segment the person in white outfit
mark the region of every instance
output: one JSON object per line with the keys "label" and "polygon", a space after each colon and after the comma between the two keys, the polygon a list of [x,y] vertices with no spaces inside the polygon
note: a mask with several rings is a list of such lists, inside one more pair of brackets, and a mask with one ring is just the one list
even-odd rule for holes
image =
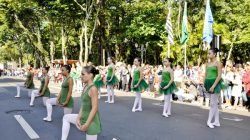
{"label": "person in white outfit", "polygon": [[235,110],[239,101],[239,97],[243,96],[241,95],[242,87],[242,78],[240,74],[239,68],[237,67],[236,66],[234,73],[234,79],[232,81],[233,85],[232,92],[232,96],[234,96],[234,108]]}
{"label": "person in white outfit", "polygon": [[34,90],[32,91],[31,96],[30,106],[34,106],[34,101],[36,97],[43,97],[43,103],[46,107],[46,102],[48,98],[49,100],[50,95],[50,91],[48,87],[49,81],[50,77],[49,79],[48,72],[50,67],[44,67],[42,70],[42,76],[40,80],[41,81],[41,85],[39,89],[40,90]]}

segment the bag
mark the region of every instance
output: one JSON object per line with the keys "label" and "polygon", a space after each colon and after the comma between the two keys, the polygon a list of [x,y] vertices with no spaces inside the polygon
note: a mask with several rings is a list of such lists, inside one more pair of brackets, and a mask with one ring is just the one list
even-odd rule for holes
{"label": "bag", "polygon": [[242,97],[243,101],[247,102],[248,101],[247,96],[245,91],[242,92]]}

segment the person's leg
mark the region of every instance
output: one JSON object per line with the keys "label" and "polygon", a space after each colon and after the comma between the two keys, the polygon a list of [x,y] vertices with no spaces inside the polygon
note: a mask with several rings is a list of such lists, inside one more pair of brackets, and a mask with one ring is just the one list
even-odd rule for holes
{"label": "person's leg", "polygon": [[98,92],[98,99],[102,98],[101,97],[101,91],[99,87]]}
{"label": "person's leg", "polygon": [[239,99],[239,97],[238,96],[234,96],[234,108],[235,110],[238,105]]}
{"label": "person's leg", "polygon": [[163,111],[162,115],[166,117],[168,117],[167,113],[165,112],[167,112],[168,104],[167,99],[167,95],[164,95],[164,104]]}
{"label": "person's leg", "polygon": [[209,114],[207,122],[208,127],[213,128],[214,128],[214,127],[211,122],[213,118],[214,116],[215,118],[215,113],[217,112],[218,108],[218,95],[216,94],[211,94],[210,97],[210,107]]}
{"label": "person's leg", "polygon": [[90,135],[86,134],[86,140],[97,140],[97,135]]}
{"label": "person's leg", "polygon": [[18,98],[20,97],[20,88],[24,86],[23,82],[22,84],[16,84],[17,94],[15,97]]}
{"label": "person's leg", "polygon": [[114,103],[114,90],[113,86],[110,86],[111,98],[112,98],[110,102],[110,103]]}
{"label": "person's leg", "polygon": [[39,95],[39,91],[37,90],[32,90],[31,95],[31,97],[30,106],[34,106],[34,102],[35,98]]}
{"label": "person's leg", "polygon": [[141,93],[138,92],[137,95],[138,93],[137,97],[138,95],[138,109],[135,110],[138,111],[142,111],[142,102]]}
{"label": "person's leg", "polygon": [[136,91],[136,96],[134,102],[133,109],[132,107],[132,112],[135,112],[136,111],[136,107],[139,101],[139,94],[141,93],[137,92]]}
{"label": "person's leg", "polygon": [[64,107],[64,115],[69,114],[73,113],[72,112],[72,108]]}
{"label": "person's leg", "polygon": [[167,114],[168,116],[171,115],[171,102],[172,94],[168,95],[167,96],[167,100],[168,104],[167,109]]}
{"label": "person's leg", "polygon": [[110,85],[107,85],[107,101],[106,99],[105,103],[109,103],[110,101],[110,93],[111,95],[110,91],[111,93],[110,89]]}
{"label": "person's leg", "polygon": [[44,97],[42,98],[43,100],[43,105],[46,106],[46,101],[50,98],[48,97]]}
{"label": "person's leg", "polygon": [[64,115],[63,120],[62,129],[62,133],[61,140],[67,140],[68,135],[70,130],[70,123],[77,125],[76,124],[78,114],[66,114],[68,115]]}
{"label": "person's leg", "polygon": [[56,105],[57,103],[57,98],[50,98],[52,99],[48,99],[46,102],[47,113],[47,117],[43,118],[44,121],[52,121],[51,115],[52,117],[52,110],[53,112],[52,108],[53,110],[52,105]]}

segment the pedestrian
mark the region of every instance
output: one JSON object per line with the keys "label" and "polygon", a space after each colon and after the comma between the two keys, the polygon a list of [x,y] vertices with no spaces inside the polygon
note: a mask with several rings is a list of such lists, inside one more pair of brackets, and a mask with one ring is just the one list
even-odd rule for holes
{"label": "pedestrian", "polygon": [[93,80],[94,76],[100,72],[97,70],[92,66],[85,66],[82,71],[81,78],[85,86],[82,93],[81,97],[81,101],[82,103],[81,108],[78,114],[70,114],[64,115],[63,120],[62,131],[62,135],[61,140],[67,140],[70,128],[70,123],[75,124],[78,129],[86,133],[86,140],[97,140],[98,135],[101,131],[101,122],[99,113],[98,108],[98,90],[94,83],[93,84]]}
{"label": "pedestrian", "polygon": [[115,61],[113,57],[108,57],[108,65],[109,63],[107,70],[108,68],[107,72],[108,70],[106,78],[107,89],[107,93],[108,97],[107,101],[104,102],[107,103],[114,103],[114,86],[118,84],[119,83],[118,79],[115,74]]}
{"label": "pedestrian", "polygon": [[48,66],[49,67],[44,67],[42,70],[42,77],[40,78],[41,84],[41,85],[39,89],[40,90],[33,90],[31,93],[31,97],[30,106],[34,106],[34,101],[36,97],[43,97],[43,103],[45,107],[46,105],[47,98],[48,100],[50,96],[50,91],[48,87],[49,82],[50,78],[48,74],[50,67]]}
{"label": "pedestrian", "polygon": [[31,94],[31,90],[35,88],[33,80],[34,74],[33,69],[33,65],[28,65],[27,70],[27,74],[26,79],[24,85],[23,83],[21,84],[16,84],[17,94],[15,97],[18,98],[22,97],[20,95],[20,88],[25,88],[29,90],[29,95]]}
{"label": "pedestrian", "polygon": [[174,91],[175,89],[176,91],[176,86],[174,82],[174,73],[171,67],[173,60],[169,58],[165,58],[163,62],[164,67],[165,66],[162,72],[162,76],[160,84],[160,88],[159,90],[160,94],[164,94],[164,104],[162,116],[167,117],[171,115],[171,101],[172,95]]}
{"label": "pedestrian", "polygon": [[95,75],[93,82],[98,90],[98,99],[102,98],[101,97],[101,92],[100,88],[104,86],[104,82],[103,82],[101,74],[97,73],[99,74]]}
{"label": "pedestrian", "polygon": [[43,118],[44,121],[48,121],[48,122],[52,121],[52,105],[58,105],[64,108],[64,116],[65,114],[69,114],[73,111],[72,110],[74,104],[72,96],[73,84],[73,80],[70,76],[71,67],[69,65],[66,65],[62,66],[62,74],[64,77],[64,79],[61,85],[61,90],[59,94],[56,98],[51,98],[46,101],[47,117]]}
{"label": "pedestrian", "polygon": [[[136,93],[136,96],[132,110],[132,112],[141,111],[142,111],[142,102],[141,95],[142,91],[147,89],[148,87],[148,85],[144,79],[143,70],[144,69],[140,67],[141,63],[141,62],[140,58],[135,58],[134,61],[135,68],[133,73],[132,86],[131,86],[133,91]],[[139,106],[138,107],[138,108],[135,107]]]}
{"label": "pedestrian", "polygon": [[[210,128],[214,128],[214,126],[220,127],[219,117],[218,100],[218,96],[220,96],[220,94],[222,87],[222,82],[221,78],[222,70],[222,64],[218,61],[216,59],[217,54],[218,50],[217,48],[211,48],[208,53],[208,59],[211,60],[207,63],[206,68],[204,85],[210,99],[210,107],[209,114],[207,122],[207,126]],[[214,117],[214,122],[212,122],[212,120]]]}

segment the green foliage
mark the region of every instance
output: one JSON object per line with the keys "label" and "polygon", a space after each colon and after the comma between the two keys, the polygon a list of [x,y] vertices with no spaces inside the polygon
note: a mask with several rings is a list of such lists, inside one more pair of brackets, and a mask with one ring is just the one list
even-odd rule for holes
{"label": "green foliage", "polygon": [[[158,0],[103,0],[97,2],[102,6],[98,17],[97,26],[94,36],[93,46],[90,54],[90,60],[96,64],[100,64],[100,55],[101,49],[105,49],[108,55],[116,56],[116,60],[132,63],[133,57],[140,57],[140,53],[134,44],[144,45],[148,44],[144,57],[144,62],[151,64],[161,64],[161,59],[166,57],[168,44],[167,37],[167,33],[164,28],[168,11],[168,6],[172,6],[172,21],[175,44],[171,48],[171,57],[175,59],[175,64],[184,62],[184,54],[183,47],[180,43],[180,38],[182,18],[184,3],[179,1],[169,1],[169,3]],[[68,59],[78,59],[80,47],[79,37],[81,34],[81,28],[86,12],[82,9],[72,0],[0,0],[0,50],[1,52],[0,61],[8,61],[22,59],[24,64],[27,57],[30,62],[37,59],[38,66],[45,58],[50,59],[50,54],[54,55],[56,60],[62,58],[61,27],[64,27],[66,39],[66,49]],[[211,6],[215,22],[213,28],[214,34],[222,35],[222,55],[221,59],[225,59],[231,46],[234,46],[231,59],[236,62],[242,62],[249,61],[250,27],[250,0],[212,0]],[[206,51],[203,51],[202,38],[204,19],[205,1],[193,1],[189,0],[187,6],[188,26],[189,38],[187,44],[187,59],[189,64],[198,64],[199,57],[201,62],[207,62]],[[95,14],[89,17],[88,34],[90,34],[94,24],[94,18]],[[77,1],[84,7],[88,1],[82,0]],[[55,50],[51,53],[51,41],[55,46]],[[15,16],[16,15],[24,27],[21,27]],[[95,7],[93,12],[97,12]]]}

